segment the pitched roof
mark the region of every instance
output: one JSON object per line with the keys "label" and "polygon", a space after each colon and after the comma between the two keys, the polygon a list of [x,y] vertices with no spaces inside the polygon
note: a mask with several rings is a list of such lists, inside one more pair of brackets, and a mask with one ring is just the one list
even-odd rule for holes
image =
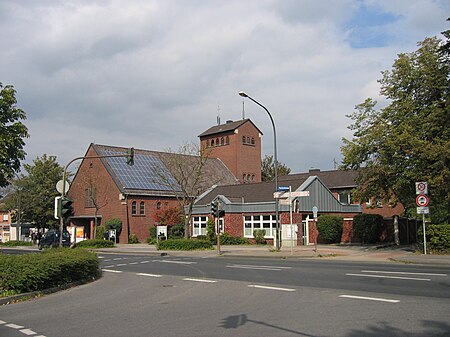
{"label": "pitched roof", "polygon": [[244,124],[248,122],[249,122],[257,129],[260,134],[262,134],[262,133],[250,119],[242,119],[244,120],[234,121],[229,121],[224,124],[222,124],[211,127],[199,135],[198,137],[202,137],[215,134],[227,132],[236,130],[237,129]]}
{"label": "pitched roof", "polygon": [[278,177],[279,185],[288,185],[294,183],[294,184],[298,181],[306,180],[310,176],[315,176],[319,177],[322,182],[330,189],[345,188],[356,188],[356,180],[357,172],[355,171],[334,170],[326,171],[322,171],[318,169],[313,169],[306,173],[300,173],[287,175]]}
{"label": "pitched roof", "polygon": [[[178,182],[182,181],[188,186],[197,186],[199,191],[186,191],[192,195],[195,195],[207,189],[213,185],[232,184],[238,183],[236,178],[220,160],[216,158],[203,158],[205,161],[199,183],[194,184],[194,179],[199,179],[193,174],[186,174],[186,171],[180,170],[178,164],[182,164],[184,168],[194,167],[201,157],[171,153],[152,151],[140,149],[135,149],[134,166],[126,165],[126,159],[122,157],[117,157],[101,158],[102,162],[121,192],[129,194],[154,195],[175,195],[181,192],[182,187]],[[91,144],[98,155],[102,155],[127,154],[127,148],[95,144]]]}
{"label": "pitched roof", "polygon": [[[273,194],[275,190],[275,186],[274,182],[261,182],[263,183],[245,184],[226,186],[219,186],[215,188],[209,193],[202,196],[196,201],[196,204],[208,204],[218,195],[222,195],[235,202],[242,202],[246,203],[257,202],[273,202]],[[307,173],[292,174],[279,177],[278,182],[278,186],[291,186],[292,191],[297,191],[305,182],[311,182],[313,177],[318,177],[323,184],[329,189],[344,188],[352,188],[356,187],[355,181],[356,171],[342,171],[338,170],[330,171],[311,170]]]}

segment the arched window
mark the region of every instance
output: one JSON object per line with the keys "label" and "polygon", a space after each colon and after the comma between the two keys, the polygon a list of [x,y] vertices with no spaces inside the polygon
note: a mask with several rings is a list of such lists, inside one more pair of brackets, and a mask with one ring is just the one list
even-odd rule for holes
{"label": "arched window", "polygon": [[216,146],[219,146],[220,142],[219,144],[219,138],[216,138]]}
{"label": "arched window", "polygon": [[251,178],[253,182],[255,179],[255,175],[252,175],[252,178]]}
{"label": "arched window", "polygon": [[215,146],[214,145],[214,139],[212,139],[211,142],[211,147]]}
{"label": "arched window", "polygon": [[244,182],[245,182],[246,176],[246,174],[243,174],[243,179],[242,177],[243,181]]}
{"label": "arched window", "polygon": [[251,144],[254,145],[255,145],[255,140],[253,136],[251,139]]}
{"label": "arched window", "polygon": [[227,136],[226,139],[226,144],[228,145],[230,143],[229,136]]}
{"label": "arched window", "polygon": [[157,205],[156,206],[158,210],[161,209],[161,202],[157,202]]}
{"label": "arched window", "polygon": [[244,135],[242,138],[242,141],[245,145],[246,141],[246,137]]}
{"label": "arched window", "polygon": [[131,211],[132,215],[136,215],[137,213],[137,203],[138,202],[134,201],[132,203],[132,209]]}
{"label": "arched window", "polygon": [[139,214],[141,215],[145,215],[145,204],[142,200],[140,203],[140,205]]}
{"label": "arched window", "polygon": [[225,143],[224,137],[221,137],[221,145],[224,145]]}
{"label": "arched window", "polygon": [[247,136],[247,143],[250,144],[250,137]]}

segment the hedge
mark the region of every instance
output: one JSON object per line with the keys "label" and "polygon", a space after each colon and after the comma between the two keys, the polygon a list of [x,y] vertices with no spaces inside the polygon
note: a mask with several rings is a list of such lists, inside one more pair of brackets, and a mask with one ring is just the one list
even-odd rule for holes
{"label": "hedge", "polygon": [[0,245],[2,245],[6,247],[26,246],[31,246],[33,245],[32,242],[28,241],[19,241],[11,240],[13,241],[9,241],[2,243],[0,243]]}
{"label": "hedge", "polygon": [[220,236],[220,243],[223,245],[245,245],[250,244],[249,240],[247,238],[241,237],[233,237],[226,233],[222,233]]}
{"label": "hedge", "polygon": [[[427,240],[427,248],[431,251],[437,253],[450,253],[450,224],[444,224],[434,225],[432,224],[427,226],[426,232]],[[419,238],[423,237],[419,232]]]}
{"label": "hedge", "polygon": [[380,237],[382,229],[383,221],[383,216],[376,214],[359,214],[354,217],[353,222],[353,233],[356,238],[360,239],[362,243],[374,243],[379,242]]}
{"label": "hedge", "polygon": [[157,250],[204,250],[213,249],[213,243],[209,241],[205,240],[181,239],[171,239],[167,240],[159,241],[157,245]]}
{"label": "hedge", "polygon": [[99,272],[99,264],[96,254],[85,250],[77,250],[61,248],[47,250],[39,254],[9,255],[0,255],[0,296],[37,291],[62,286],[77,281],[88,281],[98,276]]}
{"label": "hedge", "polygon": [[343,219],[341,216],[331,215],[323,215],[318,218],[317,224],[317,228],[319,232],[321,239],[329,243],[340,243],[343,229]]}
{"label": "hedge", "polygon": [[114,247],[114,242],[109,240],[97,239],[93,239],[95,240],[84,240],[79,242],[74,245],[74,248],[110,248]]}

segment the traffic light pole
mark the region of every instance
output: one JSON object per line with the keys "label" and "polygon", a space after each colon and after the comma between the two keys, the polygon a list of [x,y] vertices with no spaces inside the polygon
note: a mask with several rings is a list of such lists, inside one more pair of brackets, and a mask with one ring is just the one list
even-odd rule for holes
{"label": "traffic light pole", "polygon": [[78,160],[91,159],[105,158],[116,157],[128,157],[127,164],[132,165],[134,164],[134,148],[129,149],[127,154],[115,155],[86,156],[77,157],[71,160],[64,168],[63,175],[62,179],[63,183],[61,195],[61,203],[59,204],[60,210],[60,216],[59,233],[60,231],[59,240],[59,246],[62,247],[62,239],[63,235],[64,219],[62,215],[62,203],[66,193],[66,180],[67,170],[70,165],[74,162]]}

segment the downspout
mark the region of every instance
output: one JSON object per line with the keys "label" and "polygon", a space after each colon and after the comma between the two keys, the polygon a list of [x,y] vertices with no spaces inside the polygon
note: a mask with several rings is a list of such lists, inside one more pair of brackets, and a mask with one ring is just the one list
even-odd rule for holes
{"label": "downspout", "polygon": [[125,195],[125,199],[126,217],[126,238],[125,243],[128,243],[128,240],[130,231],[129,214],[128,199],[128,195]]}

